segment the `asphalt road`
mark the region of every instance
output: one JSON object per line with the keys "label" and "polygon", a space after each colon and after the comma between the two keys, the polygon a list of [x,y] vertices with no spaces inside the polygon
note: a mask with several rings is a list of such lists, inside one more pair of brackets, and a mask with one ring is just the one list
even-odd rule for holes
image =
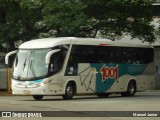
{"label": "asphalt road", "polygon": [[[154,113],[159,115],[160,116],[160,112],[154,112],[156,111],[160,111],[160,92],[140,92],[142,93],[138,93],[133,97],[122,97],[119,95],[114,95],[110,96],[107,98],[99,98],[96,96],[76,96],[71,100],[62,100],[62,97],[56,96],[45,96],[43,100],[39,101],[37,101],[33,100],[32,96],[0,96],[0,111],[3,112],[15,112],[15,114],[12,114],[13,119],[18,119],[17,116],[17,110],[21,115],[18,117],[25,117],[29,115],[29,117],[32,117],[32,113],[35,113],[35,116],[41,117],[42,115],[42,118],[29,118],[31,119],[35,119],[39,120],[44,119],[56,119],[56,120],[60,119],[73,120],[71,119],[77,120],[81,120],[85,119],[86,120],[91,119],[95,120],[99,119],[104,120],[102,119],[117,120],[124,120],[129,118],[124,116],[128,113],[130,116],[130,111],[132,115],[136,110],[139,115],[139,111],[145,114],[150,114]],[[131,120],[133,119],[137,120],[138,119],[144,119],[144,120],[148,119],[159,120],[160,118],[160,117],[147,117],[148,116],[142,117],[137,116],[132,117],[131,115]],[[48,115],[51,117],[46,117],[43,115]],[[25,111],[29,112],[30,113],[25,113]],[[41,113],[43,110],[44,112],[45,113]],[[2,118],[5,119],[10,119],[8,118]],[[147,113],[143,111],[148,111]],[[45,112],[46,111],[51,111],[49,112]],[[56,116],[57,117],[52,117],[52,116]],[[119,117],[114,117],[117,116]]]}

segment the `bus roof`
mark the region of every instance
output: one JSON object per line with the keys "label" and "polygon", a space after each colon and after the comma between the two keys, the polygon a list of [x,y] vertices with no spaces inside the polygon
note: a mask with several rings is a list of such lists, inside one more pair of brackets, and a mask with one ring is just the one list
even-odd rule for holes
{"label": "bus roof", "polygon": [[58,38],[49,38],[37,39],[29,41],[24,43],[19,46],[20,49],[36,49],[47,48],[51,48],[58,45],[66,44],[70,44],[87,45],[91,45],[108,46],[121,46],[126,47],[124,46],[129,47],[152,47],[148,44],[144,43],[135,43],[131,41],[128,40],[128,42],[114,41],[112,41],[108,39],[89,38],[84,38],[68,37],[60,37]]}

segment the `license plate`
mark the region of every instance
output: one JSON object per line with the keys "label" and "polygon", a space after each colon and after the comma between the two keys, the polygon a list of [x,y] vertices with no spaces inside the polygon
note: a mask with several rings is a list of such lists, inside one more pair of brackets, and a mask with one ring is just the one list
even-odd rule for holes
{"label": "license plate", "polygon": [[26,94],[30,94],[30,91],[28,90],[24,90],[23,93]]}

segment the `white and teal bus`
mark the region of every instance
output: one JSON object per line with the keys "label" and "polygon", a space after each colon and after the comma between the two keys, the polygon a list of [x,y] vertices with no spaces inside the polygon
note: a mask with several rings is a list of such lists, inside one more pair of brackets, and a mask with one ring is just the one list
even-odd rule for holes
{"label": "white and teal bus", "polygon": [[[49,38],[33,40],[24,43],[20,45],[18,50],[16,54],[15,60],[13,66],[13,72],[11,88],[12,88],[12,94],[28,95],[32,95],[35,100],[40,100],[46,95],[58,95],[63,96],[63,99],[72,99],[73,96],[77,94],[95,94],[101,97],[107,96],[112,93],[119,93],[123,96],[132,96],[138,91],[142,91],[154,88],[154,74],[155,70],[154,65],[154,49],[148,45],[132,44],[119,42],[115,42],[107,39],[85,38],[64,37],[60,38]],[[6,59],[6,63],[8,63],[8,57],[16,51],[8,53]]]}

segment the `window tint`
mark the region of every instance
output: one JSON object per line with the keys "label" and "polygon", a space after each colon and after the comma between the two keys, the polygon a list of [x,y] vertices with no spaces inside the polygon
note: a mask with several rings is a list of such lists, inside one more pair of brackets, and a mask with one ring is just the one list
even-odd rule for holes
{"label": "window tint", "polygon": [[143,54],[143,63],[148,63],[153,61],[154,59],[154,50],[152,49],[144,49]]}
{"label": "window tint", "polygon": [[100,46],[98,49],[98,57],[99,61],[97,62],[104,63],[113,63],[114,61],[114,47],[106,47]]}
{"label": "window tint", "polygon": [[69,61],[73,63],[117,63],[140,64],[146,64],[152,61],[153,61],[154,56],[154,52],[152,48],[144,48],[128,47],[124,47],[106,46],[97,46],[79,45],[73,45],[72,48]]}
{"label": "window tint", "polygon": [[80,47],[82,46],[74,46],[73,45],[72,50],[70,54],[69,62],[72,63],[79,63],[83,62],[83,48]]}
{"label": "window tint", "polygon": [[84,48],[83,51],[83,57],[84,55],[83,59],[84,63],[97,63],[98,62],[97,53],[97,47],[95,46],[89,46],[87,47],[82,47]]}
{"label": "window tint", "polygon": [[52,54],[49,67],[49,74],[53,75],[51,74],[56,73],[58,72],[62,69],[65,58],[66,55],[68,51],[69,45],[60,45],[62,46],[57,46],[52,49],[60,49],[60,51],[53,54]]}
{"label": "window tint", "polygon": [[76,45],[78,46],[73,46],[72,49],[70,56],[69,61],[73,63],[97,63],[97,48],[94,46],[86,46]]}
{"label": "window tint", "polygon": [[127,49],[124,47],[116,47],[114,48],[115,50],[115,63],[127,63],[128,61],[127,62],[128,53]]}

